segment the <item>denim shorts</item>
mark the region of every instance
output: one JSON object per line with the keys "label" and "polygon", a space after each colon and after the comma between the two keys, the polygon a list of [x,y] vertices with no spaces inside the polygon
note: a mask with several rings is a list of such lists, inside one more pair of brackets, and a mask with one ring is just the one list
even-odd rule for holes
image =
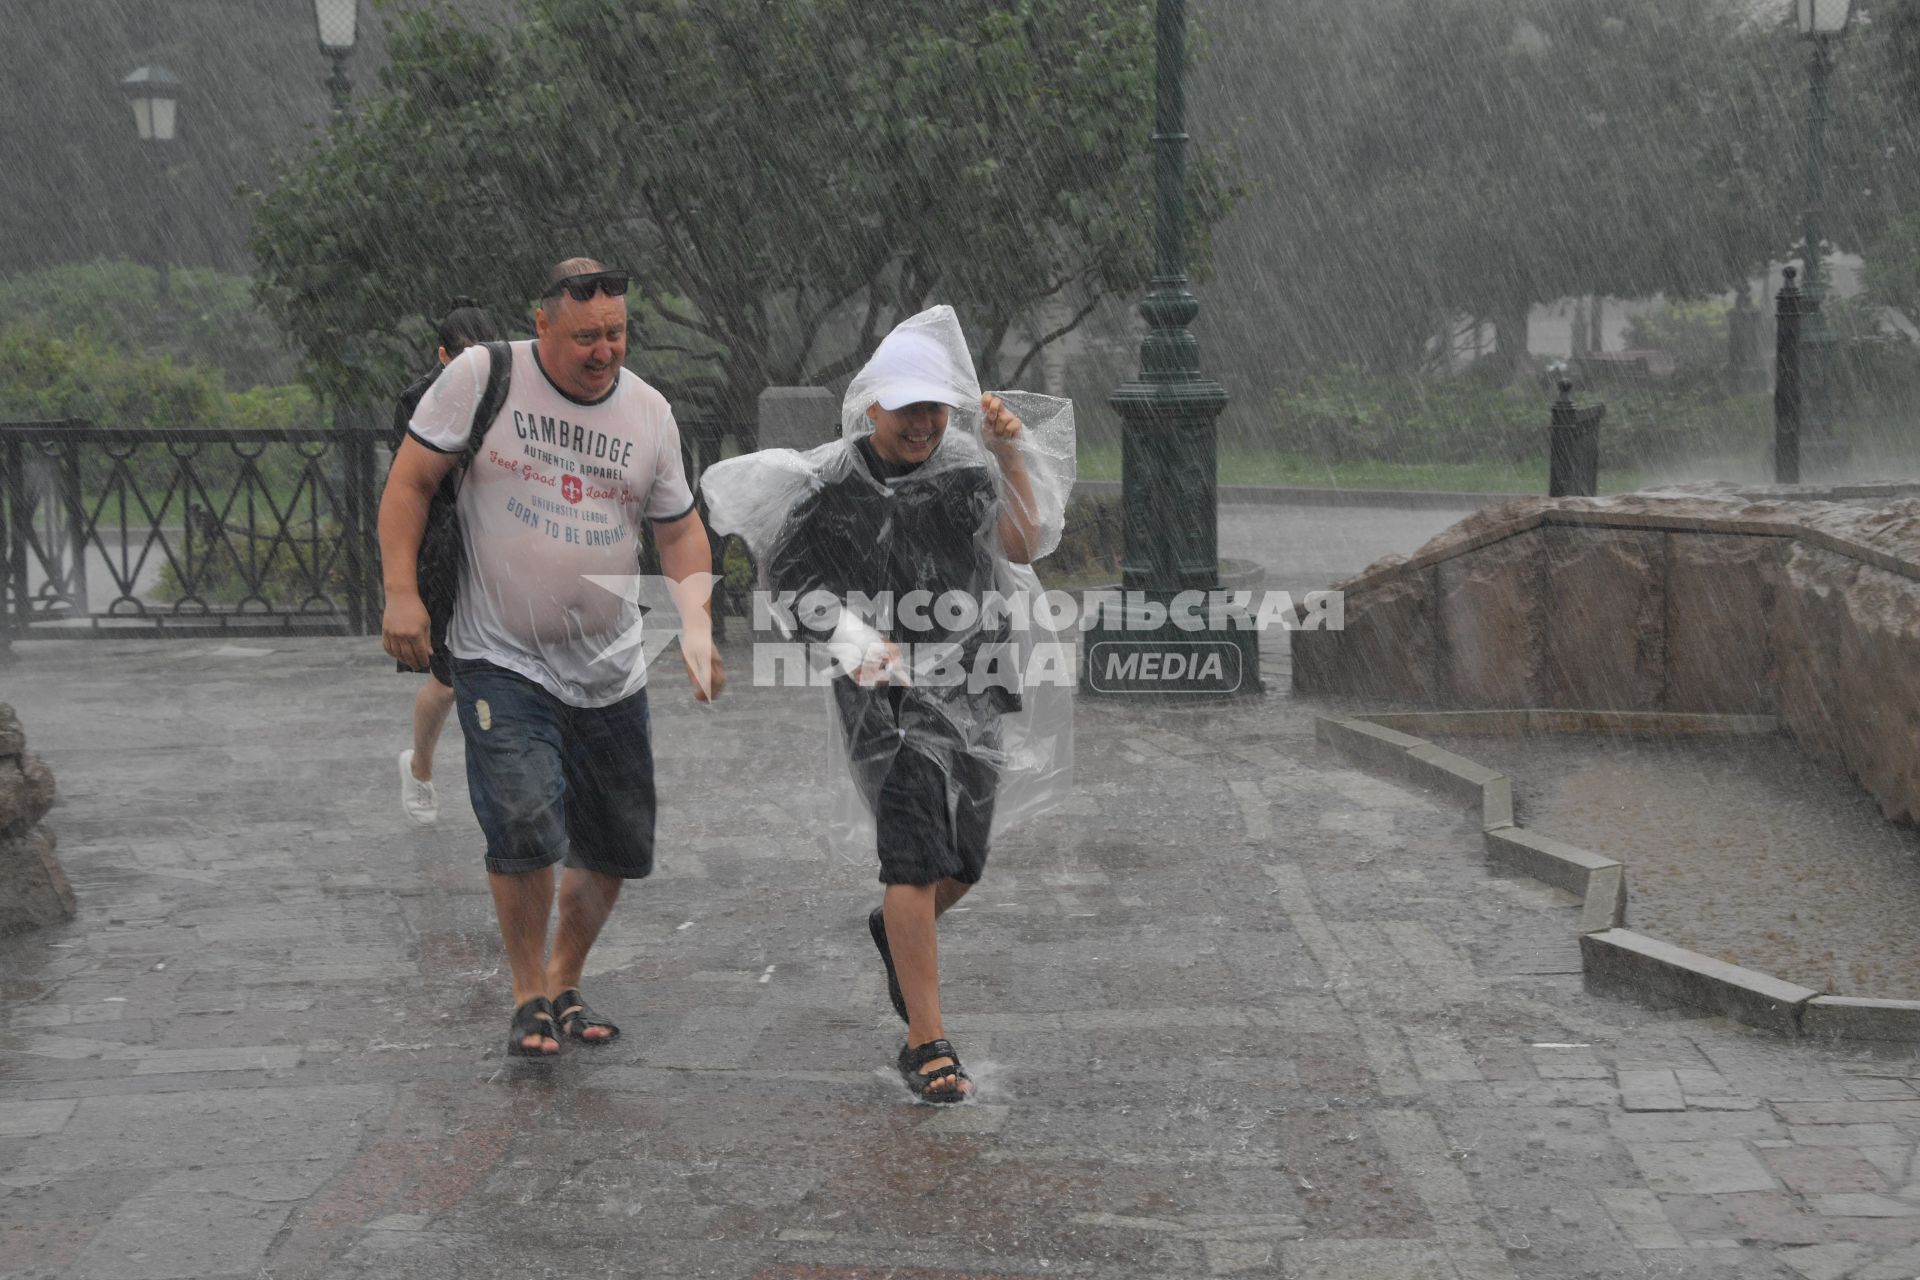
{"label": "denim shorts", "polygon": [[652,872],[656,800],[646,690],[599,709],[572,707],[526,677],[490,663],[455,656],[452,661],[457,710],[466,746],[467,773],[473,809],[487,841],[485,864],[490,872],[509,874],[532,871],[558,862],[631,880]]}

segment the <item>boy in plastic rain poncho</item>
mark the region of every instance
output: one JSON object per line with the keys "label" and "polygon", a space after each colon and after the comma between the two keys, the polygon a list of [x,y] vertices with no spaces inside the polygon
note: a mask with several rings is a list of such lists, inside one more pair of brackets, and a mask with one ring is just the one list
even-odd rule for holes
{"label": "boy in plastic rain poncho", "polygon": [[886,337],[843,398],[841,440],[806,452],[770,450],[717,464],[702,480],[714,530],[742,535],[776,598],[794,592],[793,616],[816,655],[830,663],[835,737],[850,766],[835,822],[836,841],[877,849],[885,892],[868,925],[887,970],[892,1006],[909,1027],[897,1066],[914,1095],[927,1102],[962,1102],[974,1088],[944,1032],[939,999],[934,921],[980,879],[993,831],[1063,801],[1071,785],[1071,668],[1060,638],[1026,621],[1041,592],[1029,565],[1058,546],[1075,460],[1071,403],[1022,393],[982,396],[956,315],[942,305],[903,322]]}

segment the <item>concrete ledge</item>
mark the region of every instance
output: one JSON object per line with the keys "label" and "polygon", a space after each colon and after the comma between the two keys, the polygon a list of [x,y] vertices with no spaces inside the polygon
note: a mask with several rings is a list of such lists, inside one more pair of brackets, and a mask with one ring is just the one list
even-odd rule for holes
{"label": "concrete ledge", "polygon": [[1315,736],[1318,741],[1335,747],[1368,762],[1406,776],[1400,762],[1408,750],[1429,745],[1422,739],[1361,720],[1326,717],[1316,717]]}
{"label": "concrete ledge", "polygon": [[1545,835],[1517,827],[1508,830],[1487,832],[1484,837],[1487,852],[1492,862],[1562,889],[1583,899],[1588,895],[1591,878],[1596,872],[1621,867],[1619,862]]}
{"label": "concrete ledge", "polygon": [[1595,869],[1589,874],[1587,889],[1583,902],[1579,932],[1586,934],[1621,928],[1626,924],[1627,889],[1626,866],[1617,863],[1612,866]]}
{"label": "concrete ledge", "polygon": [[1497,775],[1482,786],[1480,805],[1483,833],[1515,828],[1511,779],[1504,775]]}
{"label": "concrete ledge", "polygon": [[1920,1042],[1920,1001],[1877,999],[1821,995],[1808,1002],[1801,1014],[1801,1032],[1807,1036],[1891,1041]]}
{"label": "concrete ledge", "polygon": [[1614,929],[1580,936],[1584,965],[1590,983],[1649,991],[1685,1004],[1723,1014],[1743,1023],[1799,1035],[1802,1008],[1820,993],[1759,972],[1721,961],[1627,929]]}
{"label": "concrete ledge", "polygon": [[[1406,776],[1417,782],[1432,786],[1468,805],[1482,805],[1489,787],[1507,780],[1498,772],[1464,757],[1431,744],[1423,744],[1403,752],[1401,766]],[[1510,822],[1511,807],[1509,798],[1507,808]]]}
{"label": "concrete ledge", "polygon": [[1465,735],[1516,735],[1529,731],[1531,711],[1516,709],[1512,710],[1478,710],[1367,714],[1364,721],[1394,729],[1407,734],[1425,733]]}

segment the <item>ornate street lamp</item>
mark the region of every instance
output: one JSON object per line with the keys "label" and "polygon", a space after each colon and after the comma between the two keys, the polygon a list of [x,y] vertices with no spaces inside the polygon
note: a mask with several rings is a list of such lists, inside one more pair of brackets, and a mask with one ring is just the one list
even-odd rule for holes
{"label": "ornate street lamp", "polygon": [[1086,639],[1082,686],[1096,693],[1252,694],[1260,691],[1257,631],[1235,626],[1219,607],[1216,420],[1228,401],[1224,387],[1201,374],[1197,341],[1188,326],[1200,311],[1186,274],[1186,146],[1184,88],[1187,0],[1158,0],[1157,19],[1154,242],[1157,265],[1141,313],[1151,328],[1142,346],[1140,374],[1112,394],[1110,402],[1122,419],[1124,557],[1121,603],[1107,605]]}
{"label": "ornate street lamp", "polygon": [[170,338],[172,307],[169,263],[172,241],[172,214],[170,193],[167,189],[167,160],[177,133],[179,100],[185,90],[182,80],[160,65],[140,66],[119,83],[131,106],[138,136],[152,160],[159,192],[153,202],[155,212],[160,314]]}
{"label": "ornate street lamp", "polygon": [[345,63],[355,47],[357,34],[358,0],[313,0],[318,38],[322,49],[332,61],[332,73],[325,83],[330,91],[334,117],[338,119],[348,114],[351,85],[345,71]]}

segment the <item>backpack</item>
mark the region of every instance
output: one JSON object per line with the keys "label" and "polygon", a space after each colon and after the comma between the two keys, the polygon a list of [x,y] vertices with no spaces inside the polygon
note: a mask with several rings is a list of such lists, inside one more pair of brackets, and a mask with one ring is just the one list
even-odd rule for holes
{"label": "backpack", "polygon": [[453,469],[446,474],[430,501],[415,569],[420,595],[427,608],[436,641],[442,636],[456,599],[465,561],[465,548],[456,506],[463,475],[471,463],[484,436],[503,405],[510,389],[513,356],[508,342],[483,343],[489,354],[490,366],[486,388],[472,420],[468,444]]}

